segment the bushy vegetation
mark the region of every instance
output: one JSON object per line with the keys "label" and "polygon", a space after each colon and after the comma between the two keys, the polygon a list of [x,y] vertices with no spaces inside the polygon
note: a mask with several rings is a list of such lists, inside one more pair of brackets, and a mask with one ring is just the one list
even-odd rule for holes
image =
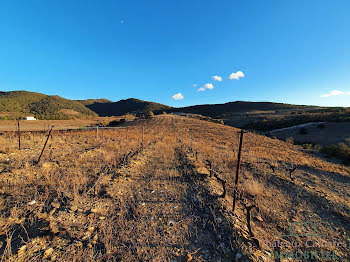
{"label": "bushy vegetation", "polygon": [[150,110],[146,110],[143,114],[143,116],[145,119],[149,119],[153,117],[154,117],[154,113]]}
{"label": "bushy vegetation", "polygon": [[[245,129],[252,129],[262,131],[269,131],[303,124],[313,122],[350,122],[350,113],[346,111],[341,113],[319,114],[312,114],[306,113],[302,115],[298,115],[271,119],[265,119],[259,120],[249,123],[244,126]],[[321,123],[319,128],[322,128]]]}
{"label": "bushy vegetation", "polygon": [[222,104],[216,104],[198,105],[181,108],[175,108],[171,110],[174,112],[180,112],[198,114],[211,117],[213,118],[217,118],[227,114],[231,112],[244,112],[256,110],[260,110],[264,111],[269,110],[287,110],[300,109],[305,108],[305,106],[285,104],[281,103],[261,102],[254,102],[236,101],[234,102],[230,102]]}
{"label": "bushy vegetation", "polygon": [[85,106],[90,105],[96,103],[111,103],[113,102],[107,99],[103,98],[101,99],[94,99],[78,100],[74,100],[84,105]]}
{"label": "bushy vegetation", "polygon": [[0,92],[0,112],[3,114],[2,119],[16,119],[25,117],[27,115],[34,115],[37,119],[56,120],[96,116],[98,115],[79,102],[62,98],[58,96],[50,96],[38,93],[23,91],[13,91],[11,92]]}
{"label": "bushy vegetation", "polygon": [[219,124],[224,124],[224,120],[222,119],[215,119],[210,117],[197,114],[185,113],[180,113],[179,115],[185,116],[191,118],[193,118],[206,121]]}
{"label": "bushy vegetation", "polygon": [[109,103],[100,103],[96,102],[89,105],[86,105],[87,107],[101,116],[119,116],[124,115],[130,113],[143,113],[149,111],[156,113],[160,113],[166,110],[171,109],[171,107],[162,104],[151,102],[141,100],[132,98],[124,100],[121,100],[117,102]]}
{"label": "bushy vegetation", "polygon": [[64,109],[71,109],[80,114],[88,116],[96,116],[96,114],[84,106],[80,103],[79,102],[65,99],[58,96],[47,96],[39,101],[28,105],[30,113],[36,115],[43,115],[54,114]]}
{"label": "bushy vegetation", "polygon": [[341,144],[335,145],[324,146],[321,150],[321,152],[331,157],[335,157],[342,160],[347,164],[350,164],[350,146],[344,143],[339,143]]}
{"label": "bushy vegetation", "polygon": [[126,123],[126,119],[124,118],[122,118],[118,120],[113,120],[108,123],[108,126],[118,126],[122,124]]}

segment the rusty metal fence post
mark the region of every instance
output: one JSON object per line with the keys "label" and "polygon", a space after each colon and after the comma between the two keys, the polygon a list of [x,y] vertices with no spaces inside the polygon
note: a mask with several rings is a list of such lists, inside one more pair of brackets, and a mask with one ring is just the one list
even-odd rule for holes
{"label": "rusty metal fence post", "polygon": [[37,164],[39,163],[46,147],[48,141],[50,137],[52,131],[54,127],[55,126],[52,126],[49,132],[46,140],[40,155],[36,163]]}
{"label": "rusty metal fence post", "polygon": [[20,126],[20,121],[18,118],[17,122],[18,120],[17,124],[18,136],[18,149],[21,150],[21,141]]}
{"label": "rusty metal fence post", "polygon": [[239,178],[240,167],[241,161],[241,154],[243,142],[243,137],[245,132],[242,130],[241,129],[240,135],[240,139],[238,155],[236,171],[235,183],[234,186],[233,201],[233,205],[232,212],[236,211],[235,210],[237,195],[237,190]]}
{"label": "rusty metal fence post", "polygon": [[144,125],[142,125],[142,136],[141,149],[142,151],[144,148]]}

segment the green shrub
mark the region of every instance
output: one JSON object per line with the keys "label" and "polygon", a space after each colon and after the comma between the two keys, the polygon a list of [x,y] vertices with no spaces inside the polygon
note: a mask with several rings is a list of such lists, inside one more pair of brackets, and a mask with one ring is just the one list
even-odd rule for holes
{"label": "green shrub", "polygon": [[308,150],[312,149],[313,145],[312,144],[304,143],[306,144],[302,144],[303,148]]}
{"label": "green shrub", "polygon": [[350,146],[346,145],[345,143],[341,143],[337,145],[333,145],[325,146],[321,149],[321,152],[331,157],[335,157],[339,159],[344,160],[348,165],[350,162]]}
{"label": "green shrub", "polygon": [[148,119],[154,117],[154,113],[152,111],[148,110],[149,111],[145,111],[144,114],[143,113],[145,119]]}
{"label": "green shrub", "polygon": [[108,126],[118,126],[120,123],[121,122],[117,120],[113,120],[109,122]]}

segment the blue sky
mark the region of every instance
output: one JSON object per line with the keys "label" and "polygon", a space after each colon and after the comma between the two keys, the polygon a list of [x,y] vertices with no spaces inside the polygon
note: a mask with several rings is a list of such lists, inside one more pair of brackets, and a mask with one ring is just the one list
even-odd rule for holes
{"label": "blue sky", "polygon": [[188,0],[167,1],[161,0],[136,1],[98,0],[55,0],[29,1],[5,0],[0,2],[0,91],[25,90],[59,95],[71,99],[99,98],[104,97],[114,101],[131,97],[158,102],[174,106],[210,103],[220,103],[238,100],[283,102],[287,103],[341,106],[350,106],[350,0],[249,0],[210,1]]}

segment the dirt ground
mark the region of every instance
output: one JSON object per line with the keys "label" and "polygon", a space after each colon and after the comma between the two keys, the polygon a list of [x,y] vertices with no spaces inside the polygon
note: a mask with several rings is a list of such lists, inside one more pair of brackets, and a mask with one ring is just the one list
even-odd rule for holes
{"label": "dirt ground", "polygon": [[[322,241],[342,244],[317,247],[316,251],[335,252],[339,261],[349,260],[350,208],[350,174],[348,168],[325,159],[307,154],[298,147],[279,140],[248,133],[244,137],[241,172],[237,193],[237,209],[232,213],[234,181],[240,130],[226,126],[178,116],[162,115],[148,120],[138,120],[127,123],[122,130],[105,130],[96,137],[95,131],[63,132],[54,132],[40,163],[36,163],[45,139],[45,134],[35,133],[26,133],[23,138],[23,149],[19,151],[13,134],[7,133],[0,136],[1,146],[0,165],[0,255],[2,261],[216,261],[274,261],[274,252],[287,251],[295,247],[286,246],[311,240],[308,234],[316,226],[317,235],[322,234],[322,239],[311,237],[314,244]],[[304,251],[309,247],[299,246]],[[291,229],[293,222],[298,225]]]}

